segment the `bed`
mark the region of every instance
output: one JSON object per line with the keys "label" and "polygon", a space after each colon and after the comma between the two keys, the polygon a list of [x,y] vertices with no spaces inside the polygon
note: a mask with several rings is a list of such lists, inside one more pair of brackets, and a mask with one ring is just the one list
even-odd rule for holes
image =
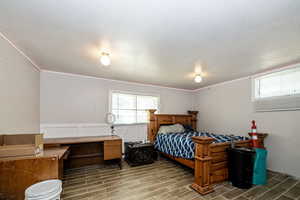
{"label": "bed", "polygon": [[[157,134],[160,126],[167,125],[176,124],[178,123],[186,126],[190,126],[195,130],[197,130],[197,111],[188,111],[188,115],[168,114],[155,114],[155,110],[149,110],[148,138],[162,154],[190,168],[194,169],[194,181],[191,185],[192,188],[203,195],[213,192],[213,184],[224,181],[228,179],[227,156],[226,149],[230,147],[229,136],[206,133],[202,133],[191,131],[179,134]],[[235,142],[237,146],[250,147],[250,141],[247,137],[236,136],[236,140]],[[258,133],[258,139],[261,146],[264,146],[264,140],[267,135],[268,134]]]}

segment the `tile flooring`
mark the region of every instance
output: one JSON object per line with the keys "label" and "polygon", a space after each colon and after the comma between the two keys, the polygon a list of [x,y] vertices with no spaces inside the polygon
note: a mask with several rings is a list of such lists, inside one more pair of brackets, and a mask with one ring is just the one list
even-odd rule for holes
{"label": "tile flooring", "polygon": [[65,200],[155,200],[229,200],[233,199],[238,200],[300,200],[300,181],[289,176],[273,172],[269,172],[268,184],[264,186],[257,186],[247,190],[239,189],[232,186],[227,182],[222,183],[215,186],[215,192],[207,195],[203,196],[192,190],[189,186],[193,180],[193,174],[191,170],[172,161],[168,160],[160,160],[153,164],[134,167],[129,167],[125,162],[122,171],[116,166],[92,166],[70,170],[66,171],[63,186],[63,192],[62,199]]}

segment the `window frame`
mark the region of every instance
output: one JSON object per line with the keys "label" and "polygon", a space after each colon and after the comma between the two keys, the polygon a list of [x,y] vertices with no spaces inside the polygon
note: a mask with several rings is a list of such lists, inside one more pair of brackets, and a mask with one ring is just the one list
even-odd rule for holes
{"label": "window frame", "polygon": [[[147,93],[131,91],[115,90],[109,90],[109,113],[112,113],[112,94],[114,93],[118,93],[131,95],[138,96],[146,96],[157,97],[158,99],[158,104],[157,113],[159,113],[160,109],[160,95],[156,93]],[[117,126],[120,125],[134,125],[143,124],[147,124],[147,122],[135,122],[133,123],[115,123],[113,124]],[[137,107],[135,110],[136,111],[138,111]],[[134,110],[133,108],[132,110]]]}
{"label": "window frame", "polygon": [[300,71],[300,63],[292,65],[280,69],[274,70],[272,70],[268,72],[258,74],[254,76],[252,76],[251,81],[252,94],[251,97],[252,102],[259,101],[281,99],[291,98],[296,97],[300,97],[300,93],[284,95],[275,96],[265,97],[258,97],[257,92],[260,90],[257,90],[257,82],[256,80],[268,76],[272,76],[272,74],[277,73],[283,72],[289,70],[297,69],[297,67]]}

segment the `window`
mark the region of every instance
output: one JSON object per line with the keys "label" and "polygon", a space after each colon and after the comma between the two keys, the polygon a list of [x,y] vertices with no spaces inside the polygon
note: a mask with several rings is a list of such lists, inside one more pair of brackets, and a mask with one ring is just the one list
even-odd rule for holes
{"label": "window", "polygon": [[254,101],[256,101],[256,110],[260,111],[281,110],[291,110],[300,108],[300,65],[299,65],[292,68],[260,76],[255,78],[253,83],[254,89]]}
{"label": "window", "polygon": [[146,123],[148,120],[148,115],[147,110],[150,109],[159,109],[159,97],[157,96],[133,94],[129,93],[121,92],[111,92],[111,111],[116,117],[116,124],[121,124],[142,123]]}
{"label": "window", "polygon": [[300,65],[299,67],[282,71],[259,77],[255,79],[255,98],[258,99],[262,98],[275,97],[300,94]]}

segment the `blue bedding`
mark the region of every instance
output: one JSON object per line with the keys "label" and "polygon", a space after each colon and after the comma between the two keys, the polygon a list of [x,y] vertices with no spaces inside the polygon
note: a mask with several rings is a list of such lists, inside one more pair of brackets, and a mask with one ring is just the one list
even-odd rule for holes
{"label": "blue bedding", "polygon": [[[195,145],[191,137],[194,136],[205,136],[214,138],[216,140],[212,143],[216,143],[229,142],[231,139],[231,137],[226,135],[221,135],[209,133],[190,131],[191,132],[178,133],[162,134],[158,134],[156,138],[156,140],[154,144],[155,149],[156,149],[162,152],[173,156],[182,158],[187,159],[193,159],[194,157]],[[249,139],[249,138],[241,136],[234,136],[234,140],[245,140]]]}

